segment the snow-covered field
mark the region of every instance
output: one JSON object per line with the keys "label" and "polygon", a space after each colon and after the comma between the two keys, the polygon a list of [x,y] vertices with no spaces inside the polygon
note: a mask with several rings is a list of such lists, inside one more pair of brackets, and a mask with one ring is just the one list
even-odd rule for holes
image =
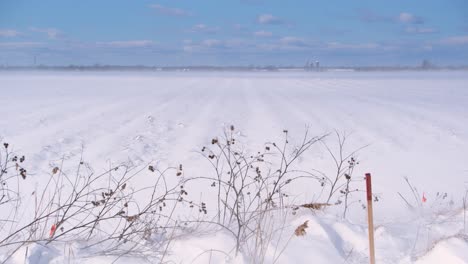
{"label": "snow-covered field", "polygon": [[[4,73],[0,74],[0,137],[26,156],[30,181],[40,183],[50,171],[51,163],[61,159],[71,160],[83,154],[96,170],[105,169],[109,161],[118,162],[130,160],[137,164],[155,161],[161,166],[177,166],[182,162],[185,175],[199,176],[206,173],[207,165],[198,152],[202,146],[209,145],[213,137],[222,134],[223,128],[233,124],[239,132],[242,144],[251,149],[262,147],[264,142],[279,140],[287,128],[292,139],[301,139],[306,128],[315,136],[336,131],[348,134],[349,150],[365,147],[357,153],[360,163],[355,172],[355,177],[363,177],[365,172],[372,172],[374,191],[381,201],[374,203],[377,263],[468,263],[468,231],[464,228],[462,198],[468,188],[468,73],[464,72],[326,73],[35,73]],[[350,208],[350,217],[344,220],[332,209],[321,212],[302,211],[286,225],[291,231],[306,220],[310,220],[306,236],[292,238],[277,263],[366,263],[368,251],[365,211],[358,205]],[[229,251],[233,242],[221,232],[177,241],[172,244],[170,259],[177,263],[208,263],[208,254],[196,258],[202,252],[209,249]],[[48,251],[42,246],[31,246],[30,263],[65,262],[62,249],[53,248]],[[300,165],[326,171],[330,168],[330,159],[322,148],[310,150],[300,161]],[[415,212],[408,209],[398,192],[412,200],[412,194],[405,181],[405,176],[428,200]],[[301,204],[317,199],[316,187],[303,184],[296,186],[297,199]],[[82,259],[77,262],[101,263],[112,258],[97,257]],[[212,263],[225,262],[225,255],[212,253]],[[21,250],[11,261],[24,264],[25,253]],[[365,193],[354,193],[354,199],[365,198]],[[445,199],[437,198],[437,194],[448,193]],[[364,182],[359,182],[356,188],[364,189]],[[137,263],[143,259],[126,259]],[[197,195],[203,190],[191,190]],[[242,257],[233,260],[242,263]]]}

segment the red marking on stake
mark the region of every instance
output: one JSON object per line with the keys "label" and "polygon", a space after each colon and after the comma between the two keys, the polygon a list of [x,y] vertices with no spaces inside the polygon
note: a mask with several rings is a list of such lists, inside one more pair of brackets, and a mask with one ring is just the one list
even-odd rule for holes
{"label": "red marking on stake", "polygon": [[366,173],[365,175],[366,183],[367,199],[369,201],[373,200],[372,199],[372,194],[371,179],[371,175],[370,173]]}
{"label": "red marking on stake", "polygon": [[424,204],[427,200],[427,197],[426,199],[425,194],[423,191],[422,201]]}

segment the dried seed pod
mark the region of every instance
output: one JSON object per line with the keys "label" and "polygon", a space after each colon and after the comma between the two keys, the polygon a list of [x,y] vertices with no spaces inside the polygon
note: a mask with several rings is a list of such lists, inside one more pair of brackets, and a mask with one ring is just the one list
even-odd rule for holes
{"label": "dried seed pod", "polygon": [[26,180],[26,170],[22,168],[20,170],[20,174],[24,180],[25,178]]}
{"label": "dried seed pod", "polygon": [[297,236],[304,236],[306,234],[306,230],[308,227],[308,220],[305,221],[305,222],[297,227],[294,233]]}

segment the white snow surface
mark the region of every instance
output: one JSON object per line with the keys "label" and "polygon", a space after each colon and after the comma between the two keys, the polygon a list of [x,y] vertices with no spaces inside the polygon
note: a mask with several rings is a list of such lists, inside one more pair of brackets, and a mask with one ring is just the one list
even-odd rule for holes
{"label": "white snow surface", "polygon": [[[307,126],[310,134],[319,135],[336,131],[349,134],[349,150],[365,147],[357,153],[360,163],[354,174],[362,178],[367,171],[373,174],[373,191],[381,198],[374,205],[377,263],[468,263],[468,238],[461,201],[468,186],[468,72],[404,72],[238,73],[232,72],[168,73],[140,73],[2,72],[0,76],[0,137],[26,156],[33,186],[49,175],[51,164],[64,157],[70,161],[82,154],[98,170],[107,168],[108,161],[117,162],[130,160],[141,165],[153,161],[162,166],[184,165],[184,173],[194,176],[203,175],[209,167],[198,151],[231,124],[239,131],[242,143],[250,149],[262,148],[265,142],[281,140],[284,128],[288,130],[292,139],[300,140]],[[290,240],[276,263],[368,263],[367,214],[359,205],[354,205],[345,221],[338,210],[312,211],[302,210],[288,221],[283,242]],[[172,243],[168,259],[175,263],[250,263],[245,256],[227,258],[219,252],[230,252],[234,241],[226,234],[220,232],[176,240]],[[108,256],[70,259],[60,245],[29,245],[27,259],[23,247],[7,263],[111,263],[114,259]],[[325,171],[330,169],[331,161],[324,149],[314,148],[299,161],[302,166]],[[398,194],[412,198],[404,176],[429,200],[416,211],[409,210]],[[317,198],[317,187],[315,183],[295,185],[297,203],[307,203]],[[307,220],[310,224],[304,237],[290,237],[296,227]],[[118,263],[146,263],[144,259],[130,257],[118,259]],[[437,193],[448,193],[445,200],[436,199]],[[354,199],[365,199],[365,193],[355,193]],[[272,257],[277,253],[272,245]],[[359,189],[366,188],[363,181]],[[201,190],[191,190],[199,195]],[[274,256],[266,262],[273,263]]]}

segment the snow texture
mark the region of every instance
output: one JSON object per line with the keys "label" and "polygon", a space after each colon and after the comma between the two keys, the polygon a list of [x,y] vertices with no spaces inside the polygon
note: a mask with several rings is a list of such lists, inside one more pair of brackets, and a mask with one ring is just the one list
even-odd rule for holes
{"label": "snow texture", "polygon": [[[409,72],[381,73],[330,72],[316,73],[35,73],[0,73],[0,137],[28,157],[28,171],[33,171],[31,186],[40,184],[45,171],[50,171],[50,163],[64,157],[70,161],[80,155],[83,147],[85,159],[93,163],[94,168],[105,169],[109,160],[116,162],[130,160],[139,165],[154,160],[162,166],[176,166],[183,162],[185,172],[197,176],[210,169],[197,152],[227,125],[235,124],[243,144],[254,150],[267,141],[280,140],[283,129],[289,129],[292,138],[300,139],[307,125],[314,136],[336,131],[350,133],[350,150],[369,145],[359,152],[360,163],[354,175],[373,174],[373,190],[381,199],[374,204],[376,252],[377,263],[468,263],[468,231],[464,229],[461,200],[468,186],[468,167],[466,161],[468,150],[468,72]],[[368,263],[368,249],[366,211],[355,204],[346,220],[341,219],[339,211],[329,210],[318,212],[302,210],[287,223],[285,234],[292,234],[297,226],[308,220],[307,235],[300,237],[285,235],[283,243],[290,240],[276,263]],[[169,259],[176,263],[249,263],[245,256],[226,256],[232,249],[234,242],[226,233],[199,235],[172,242]],[[79,258],[79,245],[59,245],[32,244],[20,249],[7,263],[112,263],[113,258],[104,256]],[[333,165],[323,149],[314,149],[300,161],[302,166],[327,171]],[[403,177],[408,178],[420,193],[424,192],[427,202],[417,209],[409,210],[398,194],[411,198],[412,194]],[[308,202],[316,197],[315,187],[302,184],[295,186],[298,202]],[[144,258],[123,257],[117,263],[146,263]],[[266,262],[272,263],[277,249],[272,244]],[[448,193],[444,199],[438,199],[437,193]],[[0,261],[6,257],[0,253]]]}

